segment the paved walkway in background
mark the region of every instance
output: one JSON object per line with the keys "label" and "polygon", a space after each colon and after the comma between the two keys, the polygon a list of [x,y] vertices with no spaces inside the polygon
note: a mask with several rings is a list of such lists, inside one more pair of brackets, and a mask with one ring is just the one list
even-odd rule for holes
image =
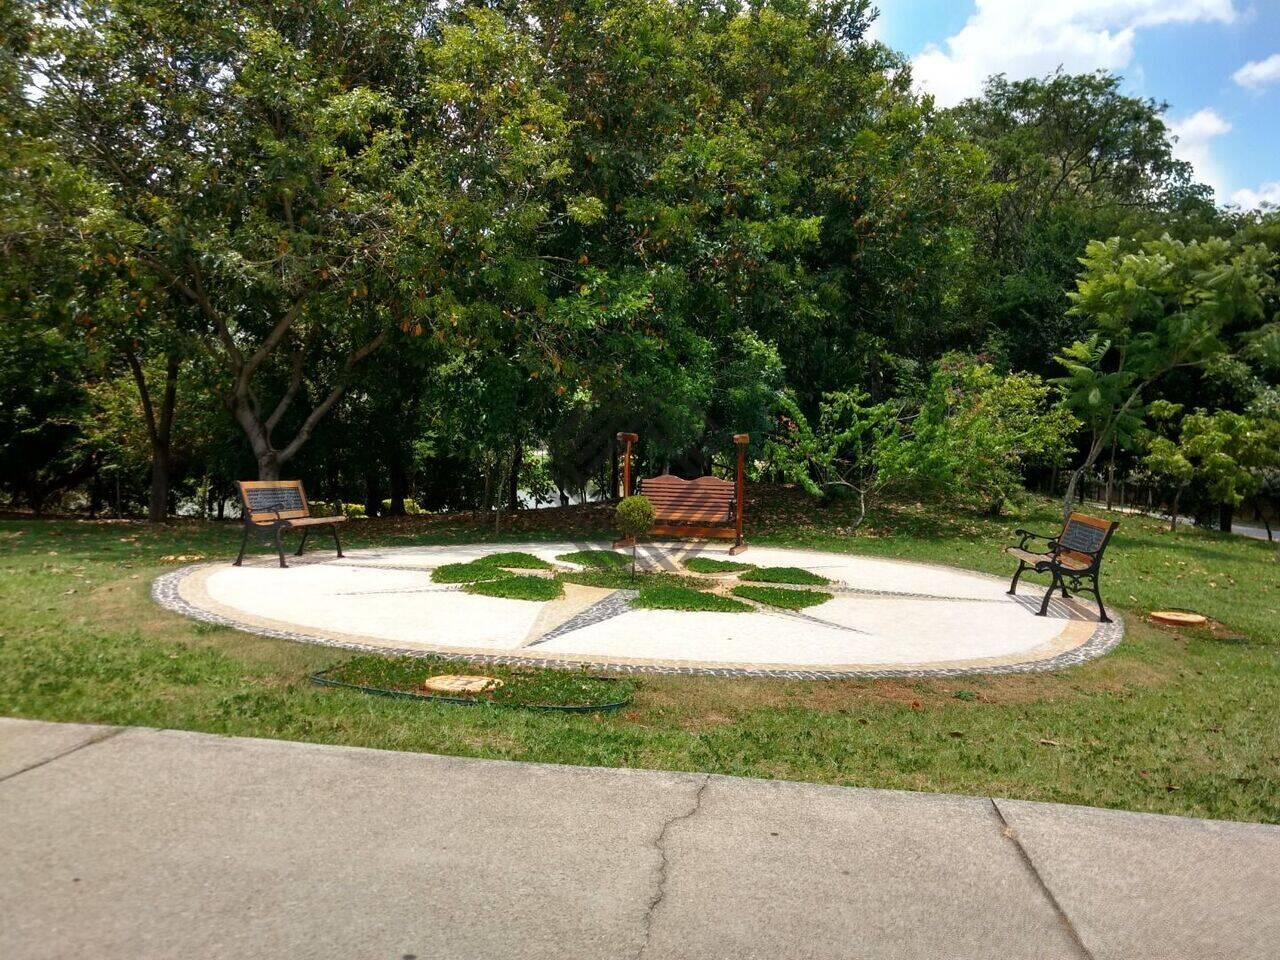
{"label": "paved walkway in background", "polygon": [[658,772],[546,766],[138,729],[0,720],[0,955],[9,960],[40,958],[387,958],[716,958],[786,960],[805,958],[1159,958],[1275,958],[1280,946],[1280,827],[1182,819],[1047,804]]}

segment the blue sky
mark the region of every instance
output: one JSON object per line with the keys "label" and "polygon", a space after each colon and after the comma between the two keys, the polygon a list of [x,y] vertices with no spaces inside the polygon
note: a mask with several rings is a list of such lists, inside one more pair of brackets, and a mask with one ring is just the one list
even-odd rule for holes
{"label": "blue sky", "polygon": [[917,86],[948,106],[979,91],[983,77],[1000,71],[1013,78],[1045,75],[1061,65],[1073,73],[1103,68],[1124,76],[1126,92],[1168,102],[1167,118],[1178,137],[1177,153],[1194,165],[1198,178],[1213,187],[1219,201],[1253,208],[1264,201],[1280,205],[1280,0],[875,0],[881,14],[873,35],[911,58]]}

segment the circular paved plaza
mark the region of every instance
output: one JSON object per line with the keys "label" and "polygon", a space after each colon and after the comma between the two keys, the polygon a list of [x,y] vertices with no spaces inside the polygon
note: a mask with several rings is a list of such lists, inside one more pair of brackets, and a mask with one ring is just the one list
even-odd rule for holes
{"label": "circular paved plaza", "polygon": [[[1094,604],[1055,598],[1046,617],[1035,616],[1045,585],[1023,582],[1018,598],[1006,595],[1007,581],[946,567],[831,553],[754,546],[736,559],[762,566],[798,567],[827,578],[832,599],[796,612],[756,604],[749,612],[703,612],[632,608],[632,591],[566,584],[563,598],[545,602],[485,597],[464,592],[460,585],[432,583],[431,570],[443,564],[471,561],[501,550],[529,552],[567,571],[575,566],[555,559],[560,555],[607,544],[547,543],[388,548],[351,551],[342,560],[318,551],[280,570],[274,557],[257,557],[238,568],[224,562],[185,567],[157,578],[152,593],[160,604],[196,618],[270,636],[373,652],[454,655],[476,660],[574,668],[590,665],[617,671],[779,676],[816,679],[855,676],[914,676],[1020,672],[1066,667],[1106,653],[1121,638],[1122,623],[1099,624]],[[723,547],[669,543],[641,547],[643,565],[678,573],[693,555],[729,559]]]}

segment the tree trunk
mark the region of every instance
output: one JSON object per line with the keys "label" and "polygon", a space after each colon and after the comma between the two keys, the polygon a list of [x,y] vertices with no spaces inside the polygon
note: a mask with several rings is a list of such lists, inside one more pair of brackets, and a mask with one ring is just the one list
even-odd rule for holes
{"label": "tree trunk", "polygon": [[512,512],[519,510],[519,479],[523,464],[523,443],[517,440],[514,448],[512,466],[508,487],[508,509]]}
{"label": "tree trunk", "polygon": [[1171,522],[1170,533],[1176,532],[1178,517],[1179,502],[1182,490],[1180,488],[1175,494],[1174,498],[1171,505]]}
{"label": "tree trunk", "polygon": [[124,351],[136,384],[147,427],[151,448],[151,476],[148,518],[150,522],[163,523],[169,514],[172,433],[181,360],[177,353],[171,350],[166,355],[165,381],[159,411],[155,406],[146,379],[145,372],[132,344],[127,344]]}
{"label": "tree trunk", "polygon": [[611,500],[618,500],[620,496],[619,492],[620,488],[619,467],[619,452],[616,437],[610,440],[611,483],[610,490]]}
{"label": "tree trunk", "polygon": [[1109,462],[1108,466],[1106,484],[1105,504],[1108,511],[1112,510],[1113,502],[1114,476],[1115,468],[1116,446],[1117,446],[1116,439],[1113,437],[1111,445]]}
{"label": "tree trunk", "polygon": [[1233,530],[1232,529],[1234,508],[1231,504],[1220,504],[1219,511],[1219,531],[1229,533]]}
{"label": "tree trunk", "polygon": [[153,448],[152,455],[150,493],[148,512],[148,521],[161,524],[168,516],[170,474],[169,451],[165,448]]}
{"label": "tree trunk", "polygon": [[392,439],[389,460],[389,469],[390,495],[389,516],[402,516],[406,515],[405,502],[407,487],[407,481],[402,447],[398,439]]}
{"label": "tree trunk", "polygon": [[1084,462],[1072,473],[1063,502],[1063,515],[1064,521],[1069,517],[1075,498],[1075,494],[1081,480],[1096,461],[1106,444],[1111,438],[1116,424],[1137,400],[1148,382],[1144,380],[1132,392],[1122,405],[1113,411],[1110,417],[1094,437]]}
{"label": "tree trunk", "polygon": [[372,518],[380,515],[381,505],[376,475],[371,470],[365,473],[365,509],[367,517]]}

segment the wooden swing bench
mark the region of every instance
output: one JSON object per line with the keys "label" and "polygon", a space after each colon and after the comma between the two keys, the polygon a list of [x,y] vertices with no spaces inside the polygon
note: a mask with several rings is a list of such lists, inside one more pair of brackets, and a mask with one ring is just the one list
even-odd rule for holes
{"label": "wooden swing bench", "polygon": [[[669,537],[731,539],[735,542],[728,553],[737,555],[747,548],[743,535],[744,511],[744,464],[749,435],[740,433],[733,438],[737,452],[736,478],[733,482],[712,476],[705,476],[687,480],[668,473],[655,477],[642,479],[636,492],[646,497],[654,507],[656,522],[650,533]],[[618,440],[624,447],[624,465],[623,480],[624,496],[632,496],[631,467],[632,446],[639,439],[635,433],[618,433]],[[615,541],[615,546],[631,545],[632,540],[626,538]]]}

